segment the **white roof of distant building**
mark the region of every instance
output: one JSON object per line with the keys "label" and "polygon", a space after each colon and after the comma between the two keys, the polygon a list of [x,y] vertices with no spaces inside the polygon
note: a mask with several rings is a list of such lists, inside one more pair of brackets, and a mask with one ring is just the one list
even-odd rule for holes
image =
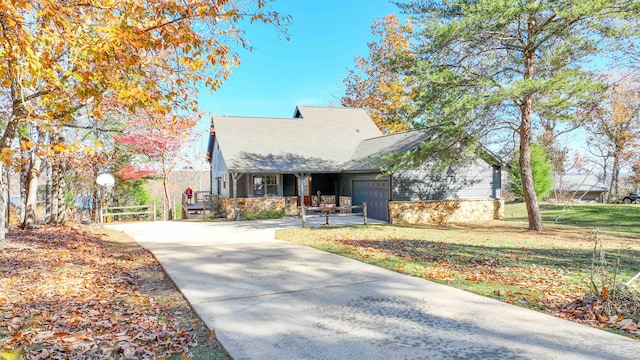
{"label": "white roof of distant building", "polygon": [[555,186],[557,190],[570,191],[599,191],[604,192],[609,191],[608,186],[594,175],[590,174],[565,174],[561,176],[556,175],[555,180]]}

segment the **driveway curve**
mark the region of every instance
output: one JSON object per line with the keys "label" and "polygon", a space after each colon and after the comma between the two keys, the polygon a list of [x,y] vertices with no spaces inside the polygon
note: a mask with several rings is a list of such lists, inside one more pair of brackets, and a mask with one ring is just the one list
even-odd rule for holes
{"label": "driveway curve", "polygon": [[397,273],[325,252],[274,239],[274,229],[300,225],[295,219],[270,221],[205,223],[201,222],[157,222],[108,225],[130,235],[153,253],[208,327],[216,330],[218,338],[234,359],[596,359],[640,359],[640,342],[620,336],[413,277]]}

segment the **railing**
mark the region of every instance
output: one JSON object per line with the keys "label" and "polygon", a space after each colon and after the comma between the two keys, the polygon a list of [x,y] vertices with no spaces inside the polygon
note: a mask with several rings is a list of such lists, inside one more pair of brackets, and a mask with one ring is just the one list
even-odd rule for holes
{"label": "railing", "polygon": [[[302,213],[302,227],[306,227],[306,219],[310,218],[320,217],[325,216],[325,225],[329,225],[329,217],[350,216],[363,216],[363,224],[367,226],[367,205],[364,201],[362,205],[358,205],[336,206],[333,204],[328,204],[322,205],[318,207],[304,207],[304,211]],[[362,213],[353,213],[352,209],[363,209]],[[311,214],[307,214],[307,211],[313,211],[317,213]]]}
{"label": "railing", "polygon": [[181,219],[188,219],[190,211],[191,212],[197,213],[201,212],[205,213],[209,210],[213,195],[211,195],[209,191],[194,191],[190,197],[184,192],[182,193],[181,202]]}
{"label": "railing", "polygon": [[156,221],[156,204],[154,203],[150,205],[127,206],[113,207],[105,207],[100,210],[100,222],[104,223],[106,218],[111,216],[115,218],[120,216],[137,215],[151,215],[152,221]]}

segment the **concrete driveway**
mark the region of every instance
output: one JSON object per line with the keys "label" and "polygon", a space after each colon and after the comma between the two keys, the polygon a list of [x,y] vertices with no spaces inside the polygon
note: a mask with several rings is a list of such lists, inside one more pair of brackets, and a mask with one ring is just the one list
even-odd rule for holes
{"label": "concrete driveway", "polygon": [[640,342],[602,331],[437,284],[317,250],[274,239],[274,228],[299,226],[298,220],[287,219],[271,221],[207,223],[197,222],[161,222],[122,224],[108,226],[127,232],[146,248],[152,251],[199,315],[209,327],[216,330],[218,338],[234,359],[625,359],[640,359]]}

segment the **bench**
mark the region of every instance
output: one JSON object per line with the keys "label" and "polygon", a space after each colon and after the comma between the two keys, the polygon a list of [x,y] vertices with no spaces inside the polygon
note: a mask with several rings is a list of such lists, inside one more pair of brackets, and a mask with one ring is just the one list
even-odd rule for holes
{"label": "bench", "polygon": [[[306,218],[325,217],[325,226],[330,225],[329,220],[330,217],[349,216],[363,216],[363,224],[367,226],[367,206],[365,201],[362,205],[335,206],[335,204],[321,204],[317,207],[304,207],[305,211],[302,215],[303,228],[306,223]],[[352,209],[362,209],[362,213],[354,213]],[[307,211],[312,211],[312,214],[308,214]]]}

